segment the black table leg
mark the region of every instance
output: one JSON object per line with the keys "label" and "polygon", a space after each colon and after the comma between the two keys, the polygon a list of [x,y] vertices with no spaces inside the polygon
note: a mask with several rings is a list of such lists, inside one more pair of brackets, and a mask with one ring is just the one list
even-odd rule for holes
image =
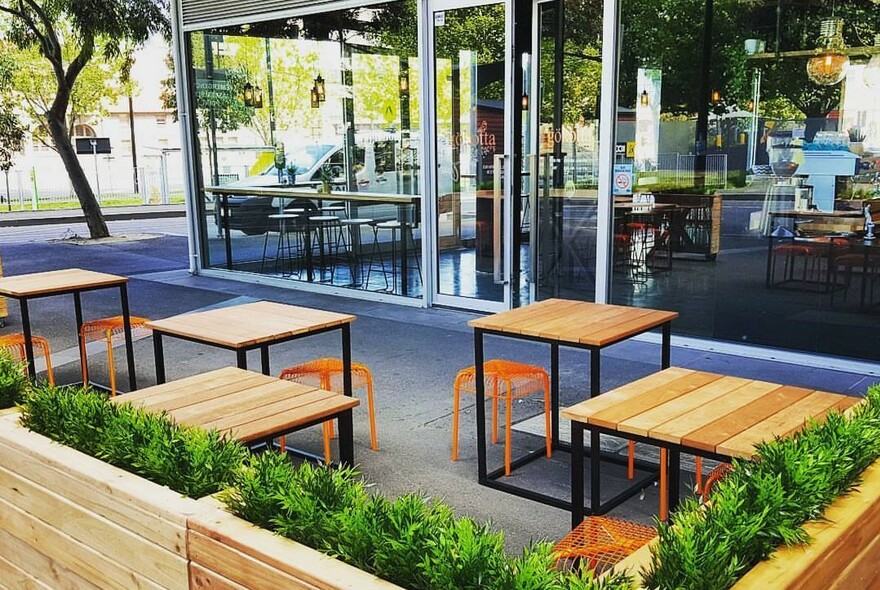
{"label": "black table leg", "polygon": [[662,343],[661,364],[661,368],[664,369],[669,368],[671,363],[671,321],[663,324],[662,329]]}
{"label": "black table leg", "polygon": [[551,390],[550,394],[551,400],[551,430],[552,434],[551,439],[554,446],[560,445],[559,422],[559,345],[555,343],[551,343],[551,373],[550,378]]}
{"label": "black table leg", "polygon": [[153,335],[154,358],[157,382],[157,384],[162,384],[166,382],[163,344],[161,332],[154,330]]}
{"label": "black table leg", "polygon": [[601,352],[599,348],[590,348],[590,367],[591,371],[590,392],[590,397],[592,398],[597,397],[600,393],[600,356]]}
{"label": "black table leg", "polygon": [[482,329],[474,328],[474,341],[476,400],[477,440],[478,478],[479,483],[484,483],[488,481],[487,472],[485,410],[484,356],[484,335]]}
{"label": "black table leg", "polygon": [[339,413],[337,420],[338,424],[338,440],[341,465],[354,466],[353,426],[352,409]]}
{"label": "black table leg", "polygon": [[86,344],[82,337],[83,315],[82,311],[81,294],[78,292],[73,292],[76,327],[76,334],[78,346],[80,354],[81,368],[82,373],[88,380],[88,358]]}
{"label": "black table leg", "polygon": [[135,360],[134,357],[130,310],[127,291],[127,283],[120,284],[120,294],[124,328],[124,332],[129,380],[130,391],[137,391]]}
{"label": "black table leg", "polygon": [[350,323],[342,324],[342,341],[343,363],[343,391],[346,396],[353,397],[353,392],[351,366],[352,362],[351,353],[351,342]]}
{"label": "black table leg", "polygon": [[28,368],[28,374],[31,379],[35,379],[36,375],[35,362],[32,338],[32,334],[29,316],[28,304],[25,298],[19,299],[24,338],[25,350]]}
{"label": "black table leg", "polygon": [[247,369],[247,351],[243,349],[236,350],[237,366],[239,368],[245,370]]}
{"label": "black table leg", "polygon": [[401,234],[401,293],[404,297],[408,295],[408,254],[407,233],[408,229],[407,222],[403,222],[400,230]]}
{"label": "black table leg", "polygon": [[601,514],[601,508],[600,465],[601,458],[600,437],[598,430],[592,429],[590,432],[591,445],[590,454],[590,482],[591,496],[590,500],[591,514]]}
{"label": "black table leg", "polygon": [[230,233],[230,220],[228,202],[228,195],[224,194],[222,197],[224,236],[226,260],[226,266],[227,270],[233,270],[232,251],[232,245]]}
{"label": "black table leg", "polygon": [[263,374],[268,376],[272,373],[270,371],[270,367],[269,350],[268,345],[264,345],[260,348],[261,356],[261,366]]}
{"label": "black table leg", "polygon": [[675,510],[679,503],[680,493],[680,481],[681,477],[680,460],[680,451],[677,449],[669,449],[669,468],[668,472],[669,476],[668,495],[668,508],[669,512]]}
{"label": "black table leg", "polygon": [[584,520],[584,467],[583,463],[584,457],[584,430],[583,426],[580,422],[572,421],[571,428],[571,523],[572,530]]}

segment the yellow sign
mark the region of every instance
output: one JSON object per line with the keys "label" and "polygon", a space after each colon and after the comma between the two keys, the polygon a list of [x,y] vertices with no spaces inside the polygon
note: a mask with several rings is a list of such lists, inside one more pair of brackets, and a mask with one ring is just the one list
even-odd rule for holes
{"label": "yellow sign", "polygon": [[635,153],[636,141],[627,141],[626,144],[626,158],[635,158]]}

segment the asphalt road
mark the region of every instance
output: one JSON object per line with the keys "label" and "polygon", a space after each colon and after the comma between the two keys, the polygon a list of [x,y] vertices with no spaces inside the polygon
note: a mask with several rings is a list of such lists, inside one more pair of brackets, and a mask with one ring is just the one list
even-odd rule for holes
{"label": "asphalt road", "polygon": [[[51,241],[78,237],[87,238],[89,234],[86,223],[56,224],[15,227],[0,227],[0,244],[16,244]],[[186,237],[187,233],[187,219],[181,218],[141,219],[109,221],[108,226],[112,235],[141,234],[155,234]]]}

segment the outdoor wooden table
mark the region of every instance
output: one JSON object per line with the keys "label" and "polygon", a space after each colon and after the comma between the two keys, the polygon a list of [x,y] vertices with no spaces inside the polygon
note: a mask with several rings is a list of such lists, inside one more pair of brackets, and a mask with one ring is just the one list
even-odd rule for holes
{"label": "outdoor wooden table", "polygon": [[350,325],[355,320],[356,316],[266,301],[260,301],[201,312],[179,315],[146,323],[153,331],[157,383],[165,383],[165,370],[163,344],[164,335],[235,351],[237,356],[237,366],[241,369],[247,369],[247,351],[259,349],[261,353],[262,373],[270,375],[269,346],[335,330],[341,330],[345,396],[351,396],[351,348]]}
{"label": "outdoor wooden table", "polygon": [[[527,489],[499,480],[504,474],[504,467],[488,472],[486,454],[484,358],[484,335],[491,335],[542,342],[550,345],[551,359],[551,423],[553,449],[569,450],[559,439],[559,346],[566,346],[590,350],[590,398],[600,394],[600,357],[602,349],[656,328],[662,328],[661,365],[664,369],[670,365],[671,323],[679,314],[675,312],[557,299],[549,299],[528,306],[469,321],[474,333],[477,401],[476,405],[477,423],[478,479],[481,484],[553,506],[565,509],[571,508],[568,501]],[[511,468],[516,469],[542,456],[538,453],[531,453],[512,462]]]}
{"label": "outdoor wooden table", "polygon": [[132,405],[156,412],[164,411],[181,424],[218,430],[243,443],[252,444],[264,442],[271,446],[272,439],[335,418],[339,426],[340,463],[354,464],[352,409],[360,403],[357,399],[293,382],[270,377],[254,372],[229,367],[212,371],[144,389],[138,392],[115,397],[113,401]]}
{"label": "outdoor wooden table", "polygon": [[[611,434],[664,449],[669,462],[669,510],[679,503],[680,452],[726,461],[732,458],[751,458],[759,442],[789,435],[801,429],[809,418],[819,419],[833,410],[843,410],[857,403],[859,398],[802,388],[673,367],[620,387],[597,398],[563,409],[562,416],[572,421],[571,435],[572,527],[580,524],[584,517],[584,475],[583,454],[584,428],[590,430],[592,448],[598,448],[600,434]],[[590,475],[591,483],[590,514],[602,514],[614,507],[614,500],[601,503],[600,455],[591,452]],[[666,492],[661,482],[661,494]]]}
{"label": "outdoor wooden table", "polygon": [[137,390],[130,315],[127,288],[128,278],[115,275],[74,268],[61,270],[3,277],[0,277],[0,294],[18,300],[20,305],[29,377],[34,378],[36,374],[28,304],[30,299],[69,294],[73,294],[77,332],[77,339],[80,349],[80,358],[84,358],[83,342],[79,336],[83,323],[81,296],[82,292],[112,288],[119,288],[123,320],[130,390]]}

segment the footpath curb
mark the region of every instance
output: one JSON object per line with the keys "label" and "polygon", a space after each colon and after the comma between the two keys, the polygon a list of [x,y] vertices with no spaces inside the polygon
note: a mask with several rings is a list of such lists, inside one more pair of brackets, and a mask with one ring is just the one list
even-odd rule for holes
{"label": "footpath curb", "polygon": [[[80,209],[14,212],[0,212],[0,227],[21,227],[54,224],[85,223],[85,217]],[[105,221],[113,221],[141,219],[176,218],[185,216],[185,205],[146,205],[142,206],[107,208],[103,210]]]}

